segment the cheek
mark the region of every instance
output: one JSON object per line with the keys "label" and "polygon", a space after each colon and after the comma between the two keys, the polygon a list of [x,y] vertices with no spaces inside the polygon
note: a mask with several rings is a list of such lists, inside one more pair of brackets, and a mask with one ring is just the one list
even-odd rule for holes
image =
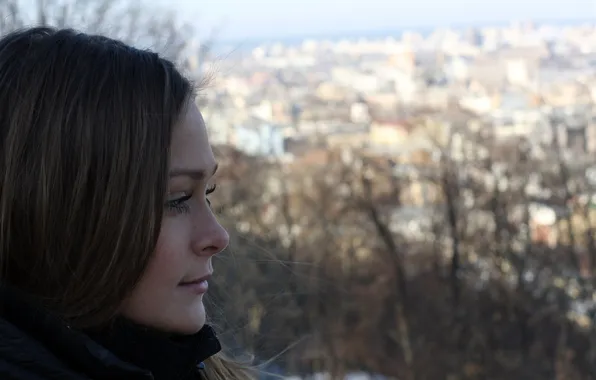
{"label": "cheek", "polygon": [[165,291],[169,291],[178,284],[184,275],[188,265],[186,243],[187,239],[184,227],[174,221],[164,221],[156,247],[153,255],[144,274],[139,287],[154,294],[158,294]]}
{"label": "cheek", "polygon": [[159,309],[163,309],[172,297],[173,293],[189,267],[186,257],[187,250],[184,249],[184,229],[174,223],[164,221],[155,251],[140,281],[128,300],[124,302],[124,312],[134,319],[144,318],[143,314],[151,315]]}
{"label": "cheek", "polygon": [[147,274],[155,278],[160,276],[164,282],[175,281],[177,285],[187,266],[187,244],[188,238],[184,226],[174,221],[165,221],[161,230],[153,257],[147,269]]}
{"label": "cheek", "polygon": [[188,303],[186,299],[180,299],[180,293],[177,289],[178,285],[187,273],[192,263],[189,259],[193,257],[189,253],[189,240],[191,236],[187,221],[182,218],[165,218],[162,225],[155,251],[139,283],[128,299],[123,302],[121,313],[126,317],[142,325],[152,326],[158,328],[170,329],[171,319],[175,316],[180,314],[180,306]]}

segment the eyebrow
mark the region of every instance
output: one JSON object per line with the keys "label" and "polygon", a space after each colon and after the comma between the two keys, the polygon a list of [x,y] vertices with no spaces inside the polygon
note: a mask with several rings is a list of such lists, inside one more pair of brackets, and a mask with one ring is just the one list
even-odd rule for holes
{"label": "eyebrow", "polygon": [[209,176],[207,175],[207,171],[203,170],[189,169],[174,169],[169,172],[169,176],[170,178],[182,176],[187,176],[194,180],[198,181],[203,180],[214,175],[218,169],[218,164],[215,164]]}

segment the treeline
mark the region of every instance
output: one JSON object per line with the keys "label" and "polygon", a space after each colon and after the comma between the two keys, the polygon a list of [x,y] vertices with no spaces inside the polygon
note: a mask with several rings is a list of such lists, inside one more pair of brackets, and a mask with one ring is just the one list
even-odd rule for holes
{"label": "treeline", "polygon": [[249,157],[227,148],[217,150],[222,164],[215,201],[220,216],[233,234],[231,249],[216,260],[217,283],[212,296],[211,315],[224,331],[224,338],[237,337],[231,345],[253,352],[259,360],[274,358],[275,365],[290,373],[328,372],[338,379],[351,370],[363,370],[403,379],[592,379],[596,370],[596,336],[593,321],[595,299],[593,270],[596,266],[594,231],[596,214],[591,207],[591,187],[584,174],[589,163],[566,161],[556,153],[539,159],[527,141],[497,142],[485,137],[473,140],[475,148],[456,161],[446,148],[437,148],[440,155],[421,155],[406,162],[355,151],[319,151],[285,164]]}

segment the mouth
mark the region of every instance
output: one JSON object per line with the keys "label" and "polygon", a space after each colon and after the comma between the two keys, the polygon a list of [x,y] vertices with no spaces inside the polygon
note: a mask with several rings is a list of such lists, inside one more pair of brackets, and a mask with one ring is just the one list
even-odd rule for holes
{"label": "mouth", "polygon": [[208,281],[213,275],[209,274],[198,278],[189,280],[185,280],[181,281],[178,285],[179,287],[190,291],[196,294],[203,294],[207,292],[208,288]]}
{"label": "mouth", "polygon": [[210,281],[208,280],[212,277],[212,273],[210,273],[206,275],[198,278],[187,280],[183,280],[178,284],[181,286],[193,284],[202,282],[203,281]]}

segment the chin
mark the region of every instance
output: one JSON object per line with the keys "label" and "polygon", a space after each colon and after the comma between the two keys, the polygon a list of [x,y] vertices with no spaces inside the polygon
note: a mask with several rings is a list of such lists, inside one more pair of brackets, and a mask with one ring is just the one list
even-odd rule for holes
{"label": "chin", "polygon": [[202,329],[206,322],[206,316],[205,309],[202,303],[201,303],[200,307],[188,311],[179,315],[178,318],[172,318],[170,325],[166,328],[171,332],[184,335],[190,335],[194,334],[198,332]]}
{"label": "chin", "polygon": [[206,323],[206,314],[204,306],[202,302],[171,308],[165,313],[162,309],[159,313],[148,313],[146,310],[135,313],[122,313],[125,317],[140,325],[152,328],[156,330],[172,334],[181,335],[192,335],[200,331]]}

